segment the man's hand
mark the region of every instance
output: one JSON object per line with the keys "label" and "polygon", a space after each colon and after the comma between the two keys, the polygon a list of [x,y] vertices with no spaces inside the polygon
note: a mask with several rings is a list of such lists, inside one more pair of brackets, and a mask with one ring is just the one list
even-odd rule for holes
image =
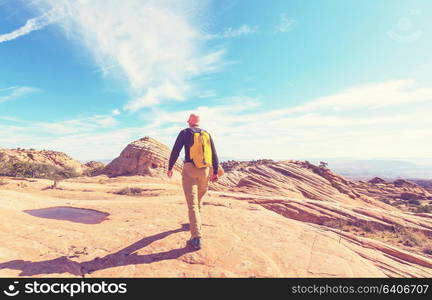
{"label": "man's hand", "polygon": [[213,182],[216,182],[218,179],[218,175],[216,174],[212,174],[211,179],[209,179]]}
{"label": "man's hand", "polygon": [[173,173],[173,171],[172,170],[168,170],[167,172],[167,176],[170,177],[172,177]]}

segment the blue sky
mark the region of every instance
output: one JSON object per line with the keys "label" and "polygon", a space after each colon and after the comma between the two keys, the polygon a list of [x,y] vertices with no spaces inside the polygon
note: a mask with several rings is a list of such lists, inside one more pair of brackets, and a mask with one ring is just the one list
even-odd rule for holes
{"label": "blue sky", "polygon": [[196,112],[202,116],[202,127],[210,131],[222,157],[291,159],[312,157],[395,158],[425,159],[431,157],[432,141],[432,59],[431,55],[432,1],[383,0],[379,1],[333,0],[297,1],[291,0],[253,1],[239,0],[197,1],[94,0],[90,1],[44,0],[24,1],[0,0],[0,148],[21,147],[64,151],[78,160],[107,159],[115,157],[129,141],[149,135],[171,146],[179,130],[183,128],[189,113]]}

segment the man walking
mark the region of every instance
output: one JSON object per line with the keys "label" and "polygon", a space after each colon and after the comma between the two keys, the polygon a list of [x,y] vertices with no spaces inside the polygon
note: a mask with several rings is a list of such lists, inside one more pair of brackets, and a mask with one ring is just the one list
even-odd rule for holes
{"label": "man walking", "polygon": [[[201,247],[201,221],[200,212],[202,204],[202,197],[206,194],[208,187],[209,175],[211,181],[218,181],[218,158],[214,143],[209,133],[204,130],[199,128],[200,119],[199,115],[191,114],[188,121],[189,127],[180,131],[173,148],[170,156],[167,176],[171,177],[173,173],[172,169],[183,147],[185,150],[185,156],[182,174],[182,183],[185,196],[187,202],[191,236],[188,245],[193,249],[198,251]],[[212,166],[212,174],[209,173]]]}

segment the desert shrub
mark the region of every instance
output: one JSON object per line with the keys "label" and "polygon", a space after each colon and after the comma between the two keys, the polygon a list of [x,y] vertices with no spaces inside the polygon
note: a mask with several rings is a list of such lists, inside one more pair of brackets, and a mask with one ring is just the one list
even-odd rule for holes
{"label": "desert shrub", "polygon": [[328,227],[335,228],[340,228],[340,226],[339,226],[337,221],[335,220],[327,220],[323,221],[321,225]]}
{"label": "desert shrub", "polygon": [[74,170],[70,168],[60,168],[52,165],[35,163],[29,162],[22,162],[16,161],[14,162],[6,162],[0,163],[0,176],[6,176],[28,178],[43,178],[47,179],[58,180],[75,177],[80,175]]}
{"label": "desert shrub", "polygon": [[105,168],[103,167],[98,167],[96,168],[95,168],[91,170],[86,170],[83,175],[86,176],[90,177],[95,176],[97,176],[101,174],[101,171]]}
{"label": "desert shrub", "polygon": [[415,206],[421,205],[420,201],[416,199],[410,199],[409,201],[408,199],[408,203],[412,205],[417,205]]}
{"label": "desert shrub", "polygon": [[372,224],[369,222],[364,222],[366,223],[361,223],[360,226],[365,232],[372,233],[374,232],[374,228]]}
{"label": "desert shrub", "polygon": [[346,231],[361,231],[365,233],[369,233],[371,234],[375,233],[376,229],[372,223],[370,222],[365,222],[349,220],[337,219],[333,220],[327,220],[322,223],[322,225],[329,227]]}
{"label": "desert shrub", "polygon": [[333,228],[338,229],[342,229],[347,226],[347,221],[340,219],[334,219],[330,220],[327,220],[322,223],[324,226]]}
{"label": "desert shrub", "polygon": [[430,255],[432,255],[432,244],[430,243],[431,244],[427,245],[424,247],[423,247],[422,251],[423,249],[423,253]]}
{"label": "desert shrub", "polygon": [[225,172],[238,171],[246,171],[248,167],[250,167],[260,165],[270,165],[276,163],[276,161],[269,159],[257,159],[259,160],[244,161],[240,161],[230,160],[222,162],[221,161],[221,166]]}
{"label": "desert shrub", "polygon": [[361,236],[364,236],[396,244],[398,243],[408,247],[411,247],[428,255],[432,255],[432,242],[430,234],[411,228],[407,228],[403,226],[397,225],[392,228],[381,228],[377,225],[370,222],[363,222],[352,220],[333,219],[335,220],[326,220],[321,224],[325,226],[346,231],[350,231]]}
{"label": "desert shrub", "polygon": [[406,204],[405,201],[399,200],[394,201],[391,205],[396,206],[405,205]]}
{"label": "desert shrub", "polygon": [[425,206],[421,206],[417,207],[415,212],[418,213],[432,213],[432,205],[423,205]]}
{"label": "desert shrub", "polygon": [[42,190],[55,189],[60,190],[64,190],[64,188],[58,186],[58,181],[60,180],[53,180],[53,183],[50,185],[42,189]]}
{"label": "desert shrub", "polygon": [[410,200],[408,201],[414,200],[418,200],[418,195],[413,193],[405,192],[403,193],[401,193],[400,198],[403,200]]}
{"label": "desert shrub", "polygon": [[136,187],[127,187],[113,193],[123,195],[140,195],[144,190],[144,189]]}
{"label": "desert shrub", "polygon": [[328,167],[328,163],[326,162],[321,161],[319,164],[319,168],[322,168],[327,169]]}
{"label": "desert shrub", "polygon": [[102,163],[94,162],[95,161],[91,161],[86,164],[86,166],[90,168],[86,170],[83,173],[84,176],[88,176],[89,177],[94,176],[98,176],[104,168],[106,166]]}
{"label": "desert shrub", "polygon": [[389,200],[391,199],[385,198],[383,199],[381,199],[381,201],[387,204],[391,205],[393,203]]}
{"label": "desert shrub", "polygon": [[395,226],[394,228],[394,232],[395,232],[400,242],[407,246],[413,247],[414,246],[419,246],[421,247],[430,246],[430,239],[425,233],[410,228],[406,228],[402,226]]}

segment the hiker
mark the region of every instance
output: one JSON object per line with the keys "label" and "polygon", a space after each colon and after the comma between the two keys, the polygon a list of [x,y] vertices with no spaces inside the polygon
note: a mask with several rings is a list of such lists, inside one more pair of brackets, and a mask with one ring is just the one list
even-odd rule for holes
{"label": "hiker", "polygon": [[[188,245],[195,250],[201,249],[201,219],[200,214],[202,203],[202,197],[207,193],[209,179],[214,182],[218,180],[218,158],[213,140],[208,132],[199,128],[200,119],[199,115],[191,114],[187,122],[189,127],[181,130],[176,140],[170,156],[167,174],[170,178],[174,172],[172,170],[183,147],[185,148],[185,156],[182,174],[182,183],[185,196],[187,202],[191,235],[191,239],[188,241]],[[209,174],[211,169],[212,174]]]}

